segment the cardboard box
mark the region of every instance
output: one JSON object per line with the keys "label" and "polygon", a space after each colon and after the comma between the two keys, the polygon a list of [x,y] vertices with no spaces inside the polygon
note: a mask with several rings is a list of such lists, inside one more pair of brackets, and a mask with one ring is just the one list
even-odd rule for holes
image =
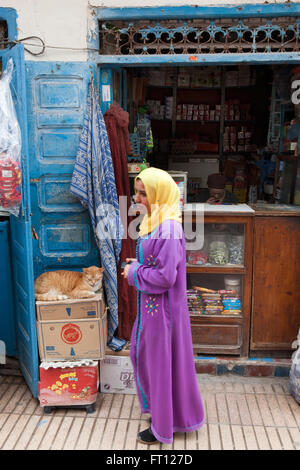
{"label": "cardboard box", "polygon": [[100,391],[103,393],[136,394],[136,390],[134,378],[134,374],[132,364],[129,356],[111,355],[106,355],[105,359],[100,363]]}
{"label": "cardboard box", "polygon": [[105,357],[105,353],[107,338],[107,320],[106,313],[100,318],[92,319],[81,319],[69,321],[41,321],[37,322],[37,331],[40,359],[43,361],[60,361],[74,359],[89,359],[100,360]]}
{"label": "cardboard box", "polygon": [[[82,364],[79,361],[71,363],[42,363],[40,366],[40,380],[38,383],[38,394],[41,407],[48,406],[79,406],[92,404],[96,402],[99,384],[99,371],[98,362],[94,361],[86,361]],[[84,364],[90,362],[89,366]]]}
{"label": "cardboard box", "polygon": [[102,318],[105,307],[102,292],[93,298],[81,299],[68,299],[61,301],[54,301],[48,302],[40,301],[36,301],[36,313],[38,321],[46,321],[76,319]]}
{"label": "cardboard box", "polygon": [[104,358],[107,340],[107,313],[102,295],[101,294],[92,299],[82,299],[78,300],[70,299],[58,302],[36,302],[36,309],[38,318],[37,325],[37,331],[40,359],[43,361],[56,361],[86,359],[100,360]]}

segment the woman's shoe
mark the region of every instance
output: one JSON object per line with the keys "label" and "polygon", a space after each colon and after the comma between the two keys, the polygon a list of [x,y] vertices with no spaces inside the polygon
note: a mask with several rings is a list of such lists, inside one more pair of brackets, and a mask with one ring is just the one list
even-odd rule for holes
{"label": "woman's shoe", "polygon": [[142,443],[144,444],[148,444],[150,445],[155,443],[158,442],[151,430],[151,428],[149,428],[137,434],[137,441]]}

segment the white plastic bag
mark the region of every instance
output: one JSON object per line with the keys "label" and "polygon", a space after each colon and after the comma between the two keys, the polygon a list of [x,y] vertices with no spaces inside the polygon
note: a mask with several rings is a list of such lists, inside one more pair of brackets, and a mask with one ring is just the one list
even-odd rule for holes
{"label": "white plastic bag", "polygon": [[293,349],[298,347],[298,349],[293,353],[292,358],[292,365],[290,370],[289,379],[289,386],[291,395],[295,398],[295,399],[300,405],[300,328],[299,330],[297,340],[296,340],[292,343],[292,347]]}
{"label": "white plastic bag", "polygon": [[10,58],[0,80],[0,171],[0,210],[4,210],[18,216],[22,196],[21,191],[21,133],[11,93],[10,84],[12,78],[13,68],[13,62]]}

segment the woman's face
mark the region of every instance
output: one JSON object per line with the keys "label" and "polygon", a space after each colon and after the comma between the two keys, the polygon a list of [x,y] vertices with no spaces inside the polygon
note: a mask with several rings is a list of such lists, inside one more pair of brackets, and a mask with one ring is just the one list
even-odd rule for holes
{"label": "woman's face", "polygon": [[146,191],[144,185],[140,179],[137,179],[135,183],[135,202],[138,204],[142,204],[147,208],[148,212],[149,214],[150,212],[150,206],[147,198]]}

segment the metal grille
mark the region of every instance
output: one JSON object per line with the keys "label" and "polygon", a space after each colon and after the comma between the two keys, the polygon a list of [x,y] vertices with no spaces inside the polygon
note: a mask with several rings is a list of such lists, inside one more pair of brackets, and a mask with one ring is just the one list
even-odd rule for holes
{"label": "metal grille", "polygon": [[122,21],[106,22],[99,22],[100,44],[100,54],[107,55],[142,55],[191,54],[260,53],[299,52],[300,18],[293,17],[275,18],[222,19],[214,20],[195,19],[187,21],[170,20],[164,21],[146,21],[126,22]]}

